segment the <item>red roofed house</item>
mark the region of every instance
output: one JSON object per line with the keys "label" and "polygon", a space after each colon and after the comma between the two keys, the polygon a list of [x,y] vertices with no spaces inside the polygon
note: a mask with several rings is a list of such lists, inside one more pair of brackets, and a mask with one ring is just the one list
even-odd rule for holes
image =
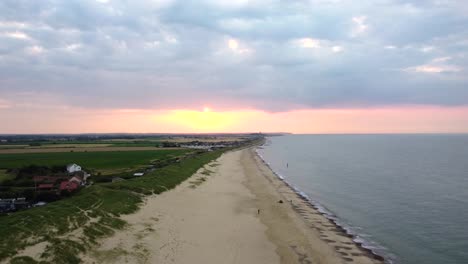
{"label": "red roofed house", "polygon": [[84,179],[80,176],[77,175],[72,177],[67,181],[71,182],[75,182],[79,184],[82,184],[83,180],[81,179]]}
{"label": "red roofed house", "polygon": [[60,191],[67,191],[71,192],[77,190],[79,186],[79,184],[75,181],[62,181],[59,188]]}

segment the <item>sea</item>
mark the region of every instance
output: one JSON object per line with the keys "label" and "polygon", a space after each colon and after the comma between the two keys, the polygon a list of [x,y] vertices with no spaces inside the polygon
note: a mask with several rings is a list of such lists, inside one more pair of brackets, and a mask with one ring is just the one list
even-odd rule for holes
{"label": "sea", "polygon": [[277,175],[294,187],[298,193],[306,198],[328,217],[334,220],[355,236],[355,240],[385,258],[388,263],[427,264],[459,264],[468,263],[468,135],[454,134],[394,134],[390,135],[290,135],[269,137],[264,145],[256,151]]}

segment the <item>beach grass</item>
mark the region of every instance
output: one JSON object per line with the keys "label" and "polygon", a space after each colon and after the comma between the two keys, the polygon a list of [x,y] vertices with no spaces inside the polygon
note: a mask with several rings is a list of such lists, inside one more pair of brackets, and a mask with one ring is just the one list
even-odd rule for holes
{"label": "beach grass", "polygon": [[[80,263],[79,255],[90,249],[96,244],[98,239],[112,234],[117,230],[124,228],[126,224],[119,216],[135,212],[141,204],[145,195],[157,194],[173,188],[189,177],[206,164],[220,156],[223,151],[214,151],[196,155],[154,171],[142,177],[115,183],[98,184],[84,189],[72,197],[48,204],[47,206],[35,208],[0,217],[0,261],[13,257],[23,249],[41,242],[46,242],[47,246],[42,254],[42,259],[56,263]],[[147,160],[166,154],[180,154],[180,152],[169,151],[165,153],[148,153],[138,156]],[[15,263],[38,263],[31,259],[20,255],[10,261]],[[49,157],[47,162],[61,162],[65,160],[58,157]],[[106,163],[95,163],[101,166],[111,166]],[[88,155],[93,153],[83,153]],[[14,163],[12,159],[10,165]]]}

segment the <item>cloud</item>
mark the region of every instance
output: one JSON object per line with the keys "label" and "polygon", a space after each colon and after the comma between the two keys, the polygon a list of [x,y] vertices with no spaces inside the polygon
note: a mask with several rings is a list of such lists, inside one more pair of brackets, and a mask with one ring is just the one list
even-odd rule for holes
{"label": "cloud", "polygon": [[239,107],[260,109],[274,112],[292,109],[360,106],[369,107],[388,105],[425,104],[448,106],[468,104],[467,78],[465,70],[468,66],[468,17],[464,11],[467,5],[456,1],[448,2],[387,0],[378,2],[367,0],[357,2],[343,0],[281,1],[262,0],[248,1],[192,1],[170,0],[136,1],[110,0],[105,2],[76,0],[62,1],[45,0],[25,2],[0,0],[0,95],[16,106],[15,92],[33,92],[38,98],[48,94],[55,94],[57,103],[82,108],[144,109],[199,108],[204,104],[223,109]]}
{"label": "cloud", "polygon": [[31,40],[31,37],[24,33],[19,31],[14,31],[16,32],[6,32],[2,34],[4,36],[10,38],[24,40]]}
{"label": "cloud", "polygon": [[426,53],[427,53],[432,51],[436,48],[432,46],[425,46],[421,48],[420,47],[420,51]]}
{"label": "cloud", "polygon": [[45,52],[44,48],[40,46],[34,45],[36,46],[33,46],[26,48],[26,52],[29,54],[34,55],[38,55]]}
{"label": "cloud", "polygon": [[237,40],[233,39],[229,39],[228,42],[228,47],[233,50],[237,50],[239,48],[239,44]]}
{"label": "cloud", "polygon": [[447,64],[446,62],[450,61],[453,58],[449,57],[439,57],[441,58],[436,58],[431,61],[430,63],[417,66],[409,67],[405,69],[404,70],[408,72],[427,73],[453,73],[460,72],[464,69],[456,65]]}
{"label": "cloud", "polygon": [[292,43],[296,46],[305,49],[315,49],[320,50],[321,54],[325,54],[330,51],[334,53],[340,53],[344,51],[344,47],[333,42],[329,40],[321,39],[317,39],[306,37],[308,38],[302,38],[293,40]]}
{"label": "cloud", "polygon": [[251,50],[245,47],[241,46],[241,43],[237,40],[232,38],[227,40],[227,45],[229,49],[236,53],[243,54],[251,52]]}
{"label": "cloud", "polygon": [[406,69],[407,71],[411,71],[425,73],[436,73],[453,72],[457,72],[461,71],[461,68],[451,65],[441,65],[437,66],[435,65],[431,65],[427,64],[429,65],[423,65],[412,67]]}
{"label": "cloud", "polygon": [[341,46],[333,46],[332,49],[333,52],[338,53],[343,51],[345,49]]}
{"label": "cloud", "polygon": [[67,51],[68,51],[72,52],[77,50],[81,48],[83,46],[79,43],[75,43],[67,45],[63,48]]}
{"label": "cloud", "polygon": [[0,28],[27,28],[28,26],[28,24],[15,21],[0,21]]}
{"label": "cloud", "polygon": [[446,57],[442,57],[433,59],[432,61],[433,63],[444,62],[448,61],[452,59],[453,58],[448,56]]}
{"label": "cloud", "polygon": [[320,48],[320,41],[316,39],[310,38],[303,38],[296,40],[298,46],[305,48]]}
{"label": "cloud", "polygon": [[8,101],[1,98],[0,99],[0,109],[6,109],[11,107],[11,105]]}
{"label": "cloud", "polygon": [[354,16],[356,17],[352,17],[352,21],[354,24],[351,34],[354,37],[356,37],[363,34],[368,31],[369,27],[369,26],[366,22],[367,20],[367,16]]}

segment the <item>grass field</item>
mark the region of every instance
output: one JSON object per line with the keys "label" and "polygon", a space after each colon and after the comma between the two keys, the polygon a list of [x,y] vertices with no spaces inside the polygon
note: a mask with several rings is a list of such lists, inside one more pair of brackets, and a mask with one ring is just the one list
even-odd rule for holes
{"label": "grass field", "polygon": [[22,145],[20,144],[16,145],[12,144],[4,145],[0,144],[0,149],[18,148],[22,148],[30,146],[28,145]]}
{"label": "grass field", "polygon": [[0,149],[18,149],[41,148],[67,148],[104,147],[108,146],[115,147],[153,147],[158,146],[163,142],[185,143],[194,141],[207,142],[211,142],[211,143],[223,141],[241,141],[246,137],[236,136],[210,136],[202,137],[204,136],[184,137],[177,136],[175,137],[140,138],[132,139],[109,139],[87,140],[53,141],[55,140],[45,141],[20,141],[12,143],[0,143]]}
{"label": "grass field", "polygon": [[112,169],[133,168],[148,164],[153,160],[166,158],[170,156],[175,156],[183,154],[187,152],[187,149],[172,149],[168,150],[162,149],[161,150],[143,151],[87,152],[75,152],[53,153],[26,153],[4,154],[0,154],[0,169],[18,168],[23,166],[32,165],[41,165],[45,166],[64,165],[71,163],[75,163],[85,168],[90,169],[98,170],[102,169],[107,170]]}
{"label": "grass field", "polygon": [[90,144],[92,143],[88,144],[44,144],[40,146],[28,146],[25,148],[83,148],[102,147],[106,147],[111,145],[112,144],[98,143]]}
{"label": "grass field", "polygon": [[2,169],[0,169],[0,183],[6,180],[10,180],[10,179],[14,178],[14,176],[10,174],[8,174],[7,175],[6,170]]}
{"label": "grass field", "polygon": [[[120,215],[135,212],[141,203],[144,195],[157,194],[174,187],[189,177],[205,164],[221,155],[222,151],[215,151],[201,154],[183,160],[179,163],[164,167],[142,177],[115,183],[94,185],[81,191],[76,195],[50,204],[44,207],[35,208],[0,217],[0,262],[12,257],[9,263],[40,263],[28,257],[13,257],[22,249],[43,242],[47,244],[41,258],[49,263],[80,263],[79,254],[86,251],[96,245],[98,238],[109,235],[125,226],[125,222],[119,218]],[[181,153],[177,151],[169,151],[161,153],[134,153],[143,158],[150,159],[162,155],[167,155]],[[108,164],[105,158],[99,157],[99,161],[91,161],[89,157],[91,153],[87,153],[89,162],[95,162],[95,166],[117,166],[116,160]],[[62,162],[67,159],[56,156],[46,158],[46,162]],[[9,165],[18,164],[13,160],[7,160]],[[69,235],[72,233],[82,234],[79,236]],[[130,159],[136,162],[137,158]]]}

